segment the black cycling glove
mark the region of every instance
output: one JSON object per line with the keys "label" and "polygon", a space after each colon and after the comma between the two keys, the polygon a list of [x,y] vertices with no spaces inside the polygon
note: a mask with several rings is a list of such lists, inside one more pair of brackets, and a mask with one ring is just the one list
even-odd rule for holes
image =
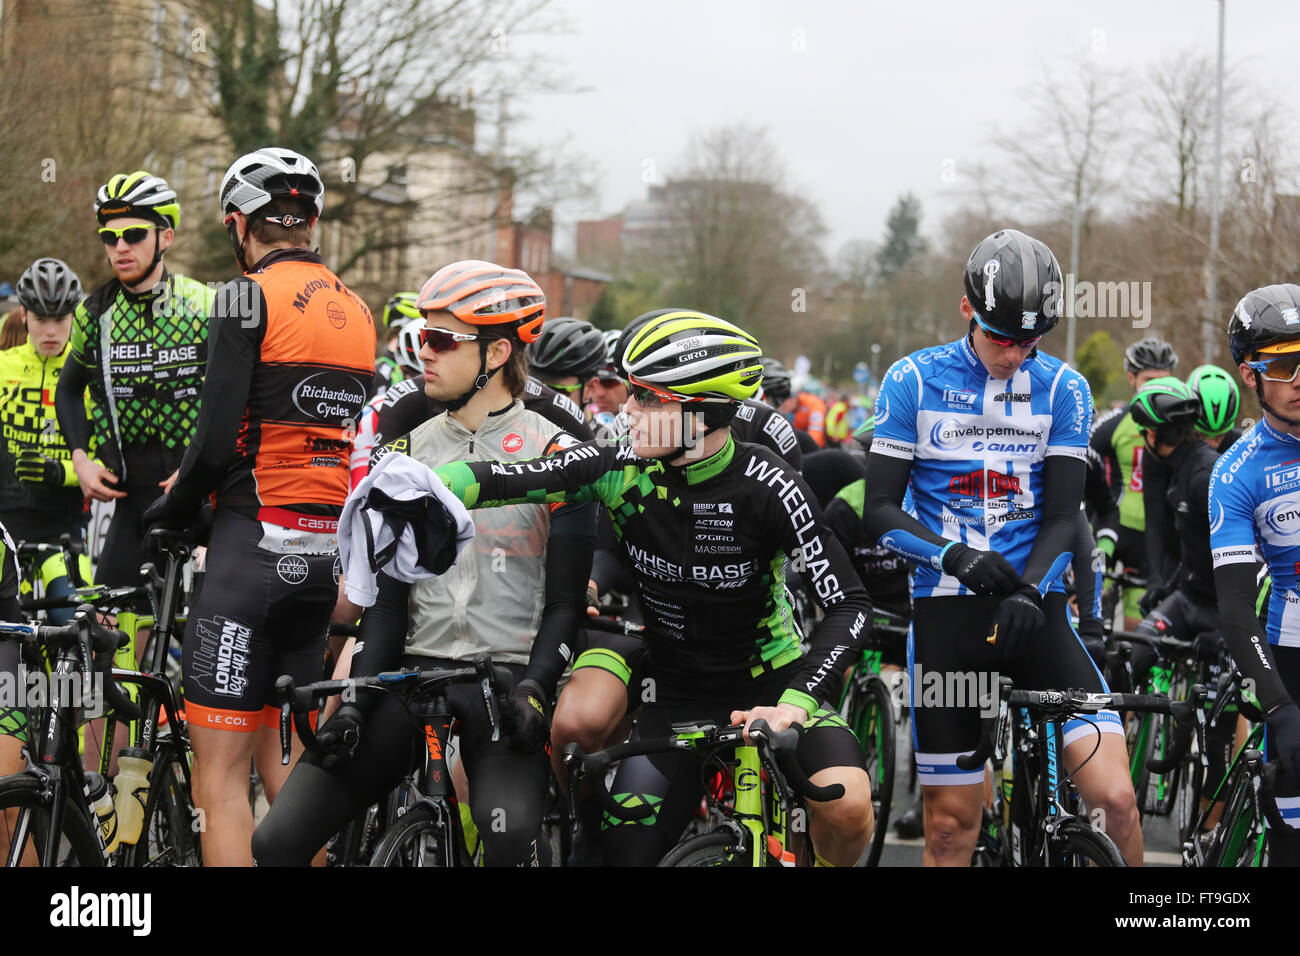
{"label": "black cycling glove", "polygon": [[512,748],[525,752],[534,752],[543,746],[549,737],[549,719],[547,696],[537,681],[525,679],[520,681],[508,698],[509,705],[502,713],[503,728],[508,732],[508,742]]}
{"label": "black cycling glove", "polygon": [[1026,584],[1009,597],[1000,602],[995,613],[988,641],[1003,650],[1007,658],[1014,658],[1022,654],[1029,640],[1046,623],[1042,608],[1042,600],[1037,589]]}
{"label": "black cycling glove", "polygon": [[65,470],[61,462],[49,458],[30,448],[23,448],[18,453],[15,464],[15,474],[19,480],[26,483],[50,487],[59,487],[65,483]]}
{"label": "black cycling glove", "polygon": [[1173,589],[1162,585],[1148,587],[1144,592],[1139,602],[1139,610],[1143,617],[1147,616],[1167,597],[1171,594]]}
{"label": "black cycling glove", "polygon": [[1019,575],[1000,553],[976,549],[961,543],[955,543],[948,547],[942,561],[944,571],[956,577],[964,586],[979,594],[1011,594],[1023,585]]}

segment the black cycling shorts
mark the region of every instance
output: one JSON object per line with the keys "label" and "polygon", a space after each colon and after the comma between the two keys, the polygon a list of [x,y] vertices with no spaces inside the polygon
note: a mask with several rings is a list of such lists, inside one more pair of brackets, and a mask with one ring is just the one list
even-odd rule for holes
{"label": "black cycling shorts", "polygon": [[293,530],[226,511],[217,514],[209,541],[203,587],[188,618],[182,654],[183,687],[189,724],[238,732],[253,732],[264,726],[278,726],[279,708],[273,697],[274,682],[281,675],[290,674],[299,685],[322,678],[329,620],[336,602],[340,566],[336,552],[313,553],[300,549],[324,548],[334,536]]}
{"label": "black cycling shorts", "polygon": [[[1018,688],[1032,690],[1080,689],[1091,692],[1107,692],[1106,683],[1070,623],[1065,594],[1051,591],[1042,601],[1046,624],[1033,643],[1031,653],[1013,662],[1006,660],[1004,648],[986,642],[1000,598],[984,596],[945,596],[920,598],[914,601],[908,670],[912,707],[914,745],[920,783],[930,786],[983,784],[984,768],[966,771],[956,767],[957,758],[974,750],[980,738],[981,702],[991,696],[995,707],[1000,676],[1010,676]],[[1103,732],[1124,733],[1117,713],[1105,710],[1094,716],[1069,720],[1063,726],[1064,744]]]}

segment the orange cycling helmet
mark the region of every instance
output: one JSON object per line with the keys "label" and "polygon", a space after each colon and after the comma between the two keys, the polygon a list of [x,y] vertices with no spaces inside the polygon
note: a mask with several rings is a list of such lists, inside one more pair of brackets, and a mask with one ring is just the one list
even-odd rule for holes
{"label": "orange cycling helmet", "polygon": [[462,260],[443,267],[425,282],[417,298],[416,307],[422,311],[447,311],[460,321],[477,326],[508,326],[508,332],[524,343],[534,342],[540,333],[545,315],[545,296],[539,285],[525,272],[481,260]]}

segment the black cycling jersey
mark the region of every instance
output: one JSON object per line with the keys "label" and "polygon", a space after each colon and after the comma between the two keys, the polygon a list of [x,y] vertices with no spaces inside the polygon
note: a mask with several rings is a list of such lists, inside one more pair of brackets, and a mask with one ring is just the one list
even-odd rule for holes
{"label": "black cycling jersey", "polygon": [[731,423],[733,441],[767,446],[784,459],[795,469],[802,471],[803,457],[795,431],[788,420],[773,408],[765,403],[753,399],[742,402]]}
{"label": "black cycling jersey", "polygon": [[877,537],[869,532],[863,520],[863,510],[865,499],[865,479],[859,479],[842,489],[826,506],[825,514],[826,522],[851,558],[855,569],[874,605],[910,617],[910,565],[906,558],[879,544]]}
{"label": "black cycling jersey", "polygon": [[[786,688],[780,700],[814,713],[835,686],[841,668],[853,659],[869,632],[870,604],[842,547],[824,527],[817,504],[796,472],[765,448],[730,441],[706,460],[679,467],[637,457],[630,444],[584,443],[537,460],[516,463],[456,462],[435,469],[447,486],[471,508],[518,502],[601,500],[633,565],[645,621],[652,670],[658,682],[657,700],[745,701],[766,674]],[[785,558],[802,549],[813,591],[826,616],[806,656],[785,590]]]}
{"label": "black cycling jersey", "polygon": [[[1183,590],[1194,600],[1203,604],[1215,604],[1216,596],[1210,545],[1209,508],[1208,499],[1210,478],[1219,454],[1203,441],[1196,439],[1179,446],[1167,456],[1161,464],[1167,485],[1163,503],[1172,519],[1172,529],[1176,544],[1166,554],[1178,554],[1178,562],[1173,578],[1160,582],[1153,578],[1148,582],[1153,585],[1160,583]],[[1164,529],[1151,527],[1148,522],[1147,536]],[[1144,496],[1149,503],[1154,496],[1148,493]],[[1154,460],[1155,455],[1148,455],[1147,464]]]}

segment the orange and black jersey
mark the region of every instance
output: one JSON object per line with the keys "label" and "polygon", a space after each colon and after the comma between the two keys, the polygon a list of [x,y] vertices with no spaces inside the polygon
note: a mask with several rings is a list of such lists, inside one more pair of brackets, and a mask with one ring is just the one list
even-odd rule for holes
{"label": "orange and black jersey", "polygon": [[227,284],[217,293],[209,336],[209,357],[198,427],[184,458],[172,497],[195,503],[215,490],[219,505],[252,515],[265,506],[321,514],[338,514],[348,493],[348,462],[352,436],[373,376],[376,331],[368,307],[322,264],[318,255],[305,249],[279,249],[268,254],[246,275]]}

